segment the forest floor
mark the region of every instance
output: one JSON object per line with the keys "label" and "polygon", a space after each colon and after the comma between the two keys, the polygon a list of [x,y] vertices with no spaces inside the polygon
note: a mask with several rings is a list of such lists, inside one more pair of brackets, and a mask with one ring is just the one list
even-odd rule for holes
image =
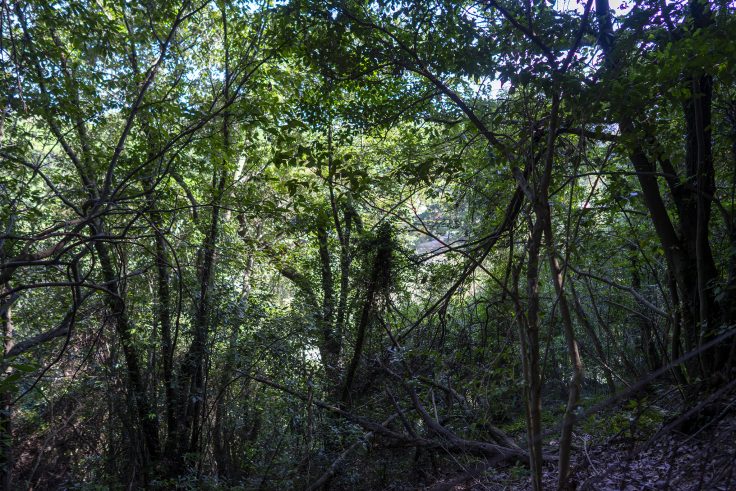
{"label": "forest floor", "polygon": [[[583,425],[575,436],[575,450],[572,465],[573,472],[571,482],[577,490],[614,490],[629,491],[670,490],[736,490],[736,395],[732,392],[687,418],[687,423],[683,424],[686,413],[668,417],[654,424],[653,411],[668,414],[665,410],[649,404],[644,411],[631,410],[631,405],[625,405],[607,415],[601,415],[599,421],[608,423],[608,436],[602,437],[594,427]],[[526,468],[520,466],[507,469],[491,469],[481,476],[461,483],[456,480],[450,485],[451,479],[436,484],[428,489],[461,491],[500,490],[530,490],[529,476]],[[557,463],[550,463],[544,470],[544,489],[557,489]],[[629,428],[620,428],[620,419],[629,419]],[[549,453],[554,453],[556,441],[550,440],[548,448]]]}

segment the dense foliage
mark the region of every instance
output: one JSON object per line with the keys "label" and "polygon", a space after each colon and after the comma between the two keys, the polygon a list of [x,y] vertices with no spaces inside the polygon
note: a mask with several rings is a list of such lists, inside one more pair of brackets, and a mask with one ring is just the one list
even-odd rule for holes
{"label": "dense foliage", "polygon": [[724,0],[563,1],[297,0],[280,2],[75,0],[58,2],[9,0],[0,6],[0,313],[4,344],[0,381],[0,468],[4,488],[415,489],[459,474],[458,484],[491,468],[540,490],[552,481],[561,490],[575,487],[575,462],[590,461],[586,445],[623,433],[643,439],[661,429],[694,433],[732,406],[736,368],[736,6]]}

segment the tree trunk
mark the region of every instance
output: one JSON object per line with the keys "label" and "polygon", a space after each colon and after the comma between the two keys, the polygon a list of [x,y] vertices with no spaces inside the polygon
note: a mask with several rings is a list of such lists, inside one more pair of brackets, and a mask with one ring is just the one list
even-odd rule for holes
{"label": "tree trunk", "polygon": [[[109,292],[105,297],[106,303],[114,322],[116,332],[121,344],[126,363],[128,379],[133,401],[137,410],[137,422],[140,427],[144,444],[141,457],[144,463],[155,463],[159,456],[160,452],[158,429],[158,418],[147,396],[139,363],[138,350],[133,339],[130,322],[127,314],[125,302],[121,295],[119,287],[119,278],[114,269],[109,249],[106,243],[101,240],[95,240],[94,245],[99,258],[104,281]],[[104,235],[105,231],[99,218],[93,225],[93,231],[95,235]]]}
{"label": "tree trunk", "polygon": [[[193,326],[193,339],[182,363],[178,384],[180,394],[178,394],[177,441],[177,469],[181,474],[184,470],[184,453],[195,453],[199,451],[201,430],[206,396],[206,361],[208,357],[207,345],[211,328],[211,301],[210,296],[215,278],[216,258],[216,248],[219,236],[221,216],[221,207],[228,175],[227,167],[230,149],[230,114],[226,108],[223,112],[222,127],[222,143],[225,156],[218,171],[216,164],[212,175],[212,208],[209,226],[199,252],[198,264],[199,296],[196,303]],[[223,27],[223,43],[225,51],[223,94],[223,100],[229,100],[230,78],[227,12],[223,7],[221,19]]]}
{"label": "tree trunk", "polygon": [[590,338],[597,356],[601,363],[601,367],[605,376],[609,394],[613,395],[616,390],[612,369],[611,369],[604,349],[599,337],[595,331],[590,319],[586,313],[580,301],[572,281],[568,279],[570,286],[570,290],[572,297],[574,309],[581,324]]}
{"label": "tree trunk", "polygon": [[[674,277],[682,307],[680,311],[685,348],[689,351],[696,349],[705,341],[713,337],[722,323],[721,308],[715,300],[713,288],[719,277],[709,240],[711,205],[715,188],[711,136],[712,79],[705,73],[685,74],[691,95],[684,108],[686,125],[686,185],[680,182],[671,163],[664,158],[658,157],[667,177],[667,183],[679,214],[678,233],[669,215],[659,188],[656,165],[647,154],[647,148],[658,148],[654,135],[641,132],[627,107],[619,112],[618,121],[622,136],[635,143],[630,154],[652,222],[665,254],[668,269]],[[600,27],[599,42],[609,68],[616,67],[617,57],[614,48],[614,37],[608,0],[595,0]],[[705,380],[721,372],[728,358],[727,347],[715,347],[712,352],[696,357],[688,365],[689,372],[699,373]],[[691,0],[689,13],[696,30],[704,28],[711,22],[709,9],[702,0]]]}
{"label": "tree trunk", "polygon": [[542,456],[541,385],[540,349],[539,338],[539,259],[543,229],[540,217],[536,217],[528,244],[527,281],[527,308],[526,316],[521,316],[525,321],[520,322],[520,342],[522,354],[522,362],[525,379],[525,390],[527,425],[527,439],[530,461],[532,487],[534,491],[542,491]]}
{"label": "tree trunk", "polygon": [[[233,464],[227,441],[227,414],[226,407],[228,388],[232,378],[235,365],[239,330],[239,326],[233,326],[228,339],[228,346],[225,355],[225,362],[220,377],[218,387],[218,397],[215,410],[215,419],[213,431],[213,456],[217,465],[218,474],[225,479],[231,479],[235,470]],[[253,255],[249,254],[246,264],[246,269],[244,273],[244,290],[241,296],[241,302],[247,302],[250,294],[250,278],[255,261]]]}
{"label": "tree trunk", "polygon": [[328,236],[326,227],[318,223],[316,233],[317,233],[322,293],[322,299],[321,312],[318,320],[321,336],[319,348],[322,362],[328,380],[335,395],[339,393],[340,381],[340,371],[339,362],[341,347],[341,343],[336,335],[334,321],[335,308],[334,293],[334,281],[329,250]]}
{"label": "tree trunk", "polygon": [[366,289],[366,293],[357,330],[357,336],[351,360],[346,373],[341,395],[341,400],[345,405],[349,404],[353,382],[365,344],[371,319],[374,313],[379,295],[386,294],[389,284],[391,272],[391,258],[392,250],[390,229],[384,224],[379,231],[377,248]]}
{"label": "tree trunk", "polygon": [[[10,387],[6,387],[4,391],[0,392],[0,484],[3,490],[12,490],[12,473],[14,464],[12,430],[12,405],[14,394]],[[4,357],[14,346],[14,331],[11,312],[12,298],[5,297],[4,302],[0,302],[0,322],[4,343]],[[3,378],[12,375],[12,367],[6,367],[2,372]],[[7,284],[0,288],[0,293],[4,293]]]}

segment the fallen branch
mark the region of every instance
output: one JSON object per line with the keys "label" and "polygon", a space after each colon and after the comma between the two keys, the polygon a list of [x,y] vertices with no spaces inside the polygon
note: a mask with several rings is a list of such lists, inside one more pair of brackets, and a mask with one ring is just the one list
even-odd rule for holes
{"label": "fallen branch", "polygon": [[[342,452],[338,457],[319,478],[307,487],[305,491],[313,491],[320,488],[327,483],[329,479],[335,475],[340,466],[354,450],[369,440],[374,434],[372,431],[367,433],[360,439],[355,442]],[[382,427],[388,424],[399,414],[393,414],[381,423]]]}
{"label": "fallen branch", "polygon": [[[429,426],[434,432],[443,437],[442,441],[421,437],[414,437],[392,430],[381,424],[361,416],[356,415],[341,408],[313,398],[310,402],[318,407],[331,412],[360,426],[373,433],[409,446],[441,450],[452,453],[464,453],[493,459],[497,462],[512,460],[528,463],[528,453],[519,447],[510,448],[495,444],[465,439],[458,437],[435,421],[424,411],[423,418],[429,418]],[[309,400],[308,396],[260,375],[256,374],[247,376],[254,380],[305,401]],[[545,456],[545,460],[554,460],[553,456]]]}

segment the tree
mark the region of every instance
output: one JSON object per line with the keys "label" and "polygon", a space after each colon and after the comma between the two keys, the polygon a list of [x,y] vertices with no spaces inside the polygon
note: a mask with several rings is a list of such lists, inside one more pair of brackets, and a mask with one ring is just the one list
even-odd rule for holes
{"label": "tree", "polygon": [[[254,3],[186,0],[149,5],[138,2],[7,3],[0,11],[2,94],[0,109],[0,321],[3,332],[0,427],[3,487],[128,487],[361,488],[453,486],[478,477],[494,466],[528,474],[531,489],[572,489],[582,472],[574,436],[586,432],[583,451],[613,437],[625,420],[632,439],[670,417],[683,432],[728,411],[733,384],[735,135],[733,5],[698,0],[611,5],[605,0],[570,2],[363,1]],[[665,398],[672,408],[660,408],[652,397]]]}

